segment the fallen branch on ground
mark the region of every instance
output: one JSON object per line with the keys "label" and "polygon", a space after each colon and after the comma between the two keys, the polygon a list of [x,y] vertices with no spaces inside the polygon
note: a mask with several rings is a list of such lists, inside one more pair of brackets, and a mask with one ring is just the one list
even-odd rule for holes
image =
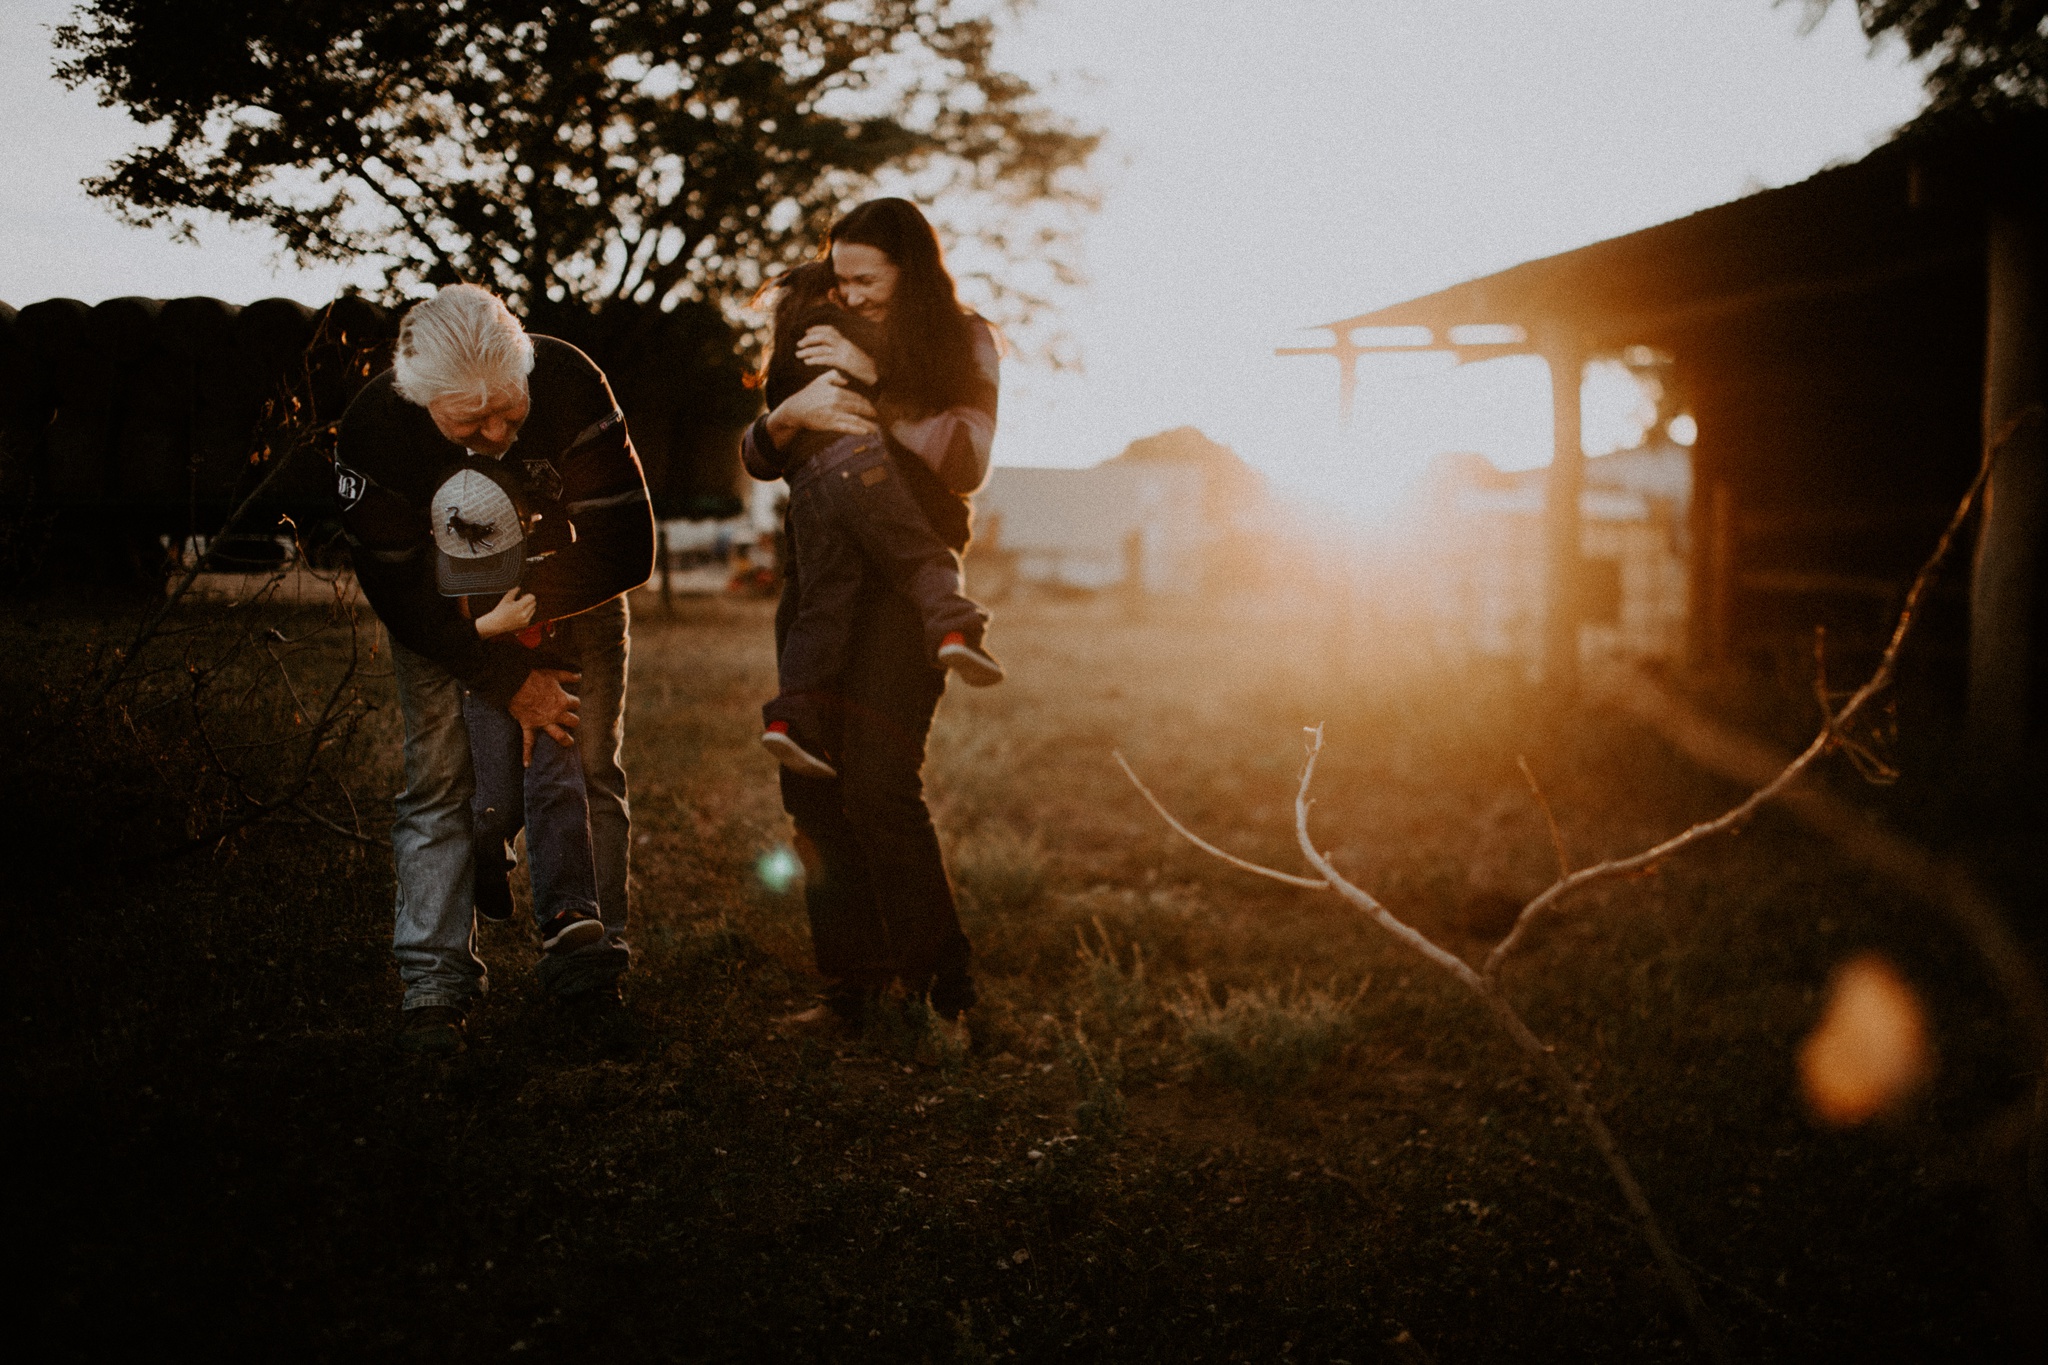
{"label": "fallen branch on ground", "polygon": [[[1126,775],[1169,826],[1203,851],[1241,869],[1304,889],[1334,891],[1396,938],[1457,980],[1484,1003],[1499,1025],[1532,1062],[1588,1136],[1610,1171],[1671,1289],[1704,1344],[1717,1359],[1731,1359],[1716,1319],[1705,1303],[1684,1260],[1678,1256],[1604,1120],[1583,1089],[1522,1019],[1502,990],[1501,968],[1525,941],[1533,922],[1571,895],[1590,886],[1640,873],[1707,839],[1737,829],[1766,803],[1784,795],[1820,758],[1834,750],[1856,748],[1848,729],[1892,683],[1903,647],[1918,620],[1922,604],[1987,483],[1997,454],[2024,422],[2042,414],[2031,407],[1986,442],[1978,470],[1939,539],[1912,582],[1880,661],[1868,680],[1836,710],[1823,703],[1823,724],[1811,743],[1732,807],[1641,852],[1571,870],[1553,819],[1548,821],[1560,868],[1557,880],[1523,905],[1512,926],[1476,969],[1397,916],[1369,893],[1344,877],[1316,846],[1309,828],[1312,783],[1323,745],[1322,726],[1307,727],[1306,756],[1295,801],[1295,830],[1302,855],[1319,877],[1303,877],[1243,860],[1197,836],[1169,812],[1119,752],[1114,755]],[[1988,956],[2023,1017],[2032,1013],[2040,995],[2028,969],[2016,985],[2011,965],[2024,959],[1989,947],[1995,938],[1979,925],[1973,940]],[[1524,764],[1524,773],[1549,820],[1549,805]]]}

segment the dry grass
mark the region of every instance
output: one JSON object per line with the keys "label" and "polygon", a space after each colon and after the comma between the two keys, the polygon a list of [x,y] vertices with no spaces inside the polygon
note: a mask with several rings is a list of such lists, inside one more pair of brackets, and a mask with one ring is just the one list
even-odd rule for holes
{"label": "dry grass", "polygon": [[[11,959],[12,1113],[52,1192],[32,1197],[20,1233],[44,1249],[38,1324],[81,1358],[135,1325],[221,1349],[289,1346],[301,1357],[720,1359],[1406,1359],[1403,1332],[1437,1359],[1688,1359],[1665,1296],[1594,1161],[1470,1002],[1333,900],[1232,873],[1165,832],[1108,757],[1119,747],[1183,819],[1242,856],[1290,868],[1300,725],[1330,726],[1315,825],[1345,871],[1470,953],[1501,896],[1523,897],[1552,876],[1550,842],[1515,760],[1540,773],[1577,859],[1628,851],[1725,803],[1728,792],[1616,717],[1549,713],[1512,681],[1405,655],[1398,622],[1353,615],[1354,638],[1333,640],[1325,617],[1258,608],[1134,620],[1092,603],[1008,609],[995,627],[1011,682],[947,696],[932,738],[929,784],[984,983],[974,1057],[937,1072],[914,1067],[908,1025],[839,1051],[770,1038],[773,1018],[811,990],[801,896],[759,871],[789,837],[752,724],[772,672],[766,605],[703,600],[635,623],[630,735],[640,959],[625,1018],[596,1026],[537,999],[524,934],[486,926],[494,986],[465,1059],[422,1069],[390,1057],[389,865],[374,853],[262,830],[211,856],[144,873],[46,878],[9,923],[42,926]],[[2002,1262],[1970,1142],[2015,1090],[2018,1065],[1967,954],[1912,904],[1772,820],[1644,880],[1594,893],[1541,933],[1510,977],[1519,1003],[1600,1101],[1745,1355],[1766,1359],[1996,1355],[2013,1344]],[[1943,1074],[1919,1109],[1875,1131],[1819,1132],[1797,1110],[1790,1061],[1833,963],[1864,947],[1886,951],[1934,1002]],[[10,657],[59,661],[83,626],[9,620]],[[395,783],[389,732],[361,784]]]}
{"label": "dry grass", "polygon": [[1184,1025],[1186,1040],[1207,1070],[1224,1083],[1255,1091],[1274,1092],[1299,1084],[1334,1058],[1349,1029],[1349,1001],[1301,984],[1298,974],[1288,985],[1230,989],[1219,1003],[1202,974],[1195,973],[1168,1009]]}

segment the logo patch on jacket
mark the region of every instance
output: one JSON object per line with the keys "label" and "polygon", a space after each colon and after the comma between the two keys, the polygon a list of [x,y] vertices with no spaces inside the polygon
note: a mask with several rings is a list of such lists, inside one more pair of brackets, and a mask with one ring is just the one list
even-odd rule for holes
{"label": "logo patch on jacket", "polygon": [[368,484],[366,478],[358,472],[338,463],[336,467],[336,489],[337,497],[343,510],[351,510],[367,491]]}
{"label": "logo patch on jacket", "polygon": [[863,485],[871,487],[888,478],[889,472],[886,466],[878,465],[860,473],[860,479]]}
{"label": "logo patch on jacket", "polygon": [[561,476],[550,459],[521,461],[521,465],[529,491],[538,498],[553,501],[559,500],[563,485]]}

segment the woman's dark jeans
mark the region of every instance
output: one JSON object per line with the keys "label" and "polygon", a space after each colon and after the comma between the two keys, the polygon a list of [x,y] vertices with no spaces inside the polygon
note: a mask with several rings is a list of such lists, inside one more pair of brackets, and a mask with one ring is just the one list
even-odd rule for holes
{"label": "woman's dark jeans", "polygon": [[[927,733],[947,677],[927,662],[919,610],[873,569],[864,572],[850,606],[854,629],[836,700],[838,779],[816,779],[781,771],[782,803],[797,827],[797,848],[806,869],[805,896],[817,967],[828,980],[828,1001],[846,1013],[856,1012],[862,1000],[897,979],[946,1019],[975,1004],[975,992],[967,970],[970,955],[923,792],[921,776]],[[789,556],[790,569],[775,621],[779,654],[801,599],[800,566],[807,563],[800,550]]]}

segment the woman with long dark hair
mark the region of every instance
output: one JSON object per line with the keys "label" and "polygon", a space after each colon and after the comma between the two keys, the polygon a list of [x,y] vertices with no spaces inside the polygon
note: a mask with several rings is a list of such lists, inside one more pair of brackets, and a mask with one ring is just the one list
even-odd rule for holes
{"label": "woman with long dark hair", "polygon": [[[877,568],[867,566],[854,599],[853,645],[839,686],[835,778],[781,771],[783,804],[794,821],[817,965],[827,984],[823,1003],[788,1020],[799,1029],[857,1029],[880,992],[899,980],[912,1000],[928,1000],[941,1042],[959,1050],[967,1044],[966,1012],[975,1002],[970,956],[921,784],[925,742],[946,675],[928,663],[919,611]],[[782,478],[787,450],[802,432],[885,436],[897,457],[895,466],[939,537],[956,552],[965,550],[971,531],[971,495],[985,481],[995,426],[998,385],[997,345],[989,325],[960,304],[935,232],[910,202],[887,197],[859,205],[832,227],[826,249],[842,305],[881,330],[872,357],[831,327],[812,328],[797,350],[807,364],[831,367],[752,425],[743,439],[744,462],[756,479]],[[778,651],[786,638],[802,587],[789,580],[776,617]],[[881,387],[880,409],[849,386],[848,379]]]}

